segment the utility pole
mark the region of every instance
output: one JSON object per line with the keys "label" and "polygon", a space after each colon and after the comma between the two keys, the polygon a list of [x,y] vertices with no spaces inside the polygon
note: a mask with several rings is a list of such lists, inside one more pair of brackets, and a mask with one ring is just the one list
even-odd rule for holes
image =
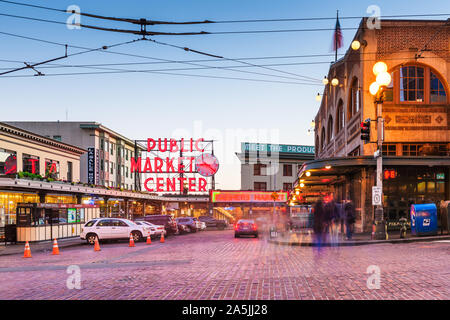
{"label": "utility pole", "polygon": [[381,91],[377,98],[377,142],[378,148],[376,160],[376,185],[381,191],[381,205],[377,205],[375,209],[375,221],[376,225],[375,236],[376,239],[382,240],[386,239],[386,223],[384,217],[384,213],[382,201],[383,201],[383,178],[382,174],[383,170],[382,163],[383,163],[382,152],[382,146],[384,138],[384,120],[382,117],[382,107],[383,103],[382,96],[383,96]]}

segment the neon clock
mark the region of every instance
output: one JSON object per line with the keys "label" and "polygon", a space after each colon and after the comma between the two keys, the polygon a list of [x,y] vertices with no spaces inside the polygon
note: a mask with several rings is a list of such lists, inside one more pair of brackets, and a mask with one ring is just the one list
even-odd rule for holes
{"label": "neon clock", "polygon": [[209,177],[213,175],[217,172],[219,167],[219,163],[217,159],[214,155],[210,154],[202,154],[195,159],[195,165],[197,172],[201,175],[205,177]]}

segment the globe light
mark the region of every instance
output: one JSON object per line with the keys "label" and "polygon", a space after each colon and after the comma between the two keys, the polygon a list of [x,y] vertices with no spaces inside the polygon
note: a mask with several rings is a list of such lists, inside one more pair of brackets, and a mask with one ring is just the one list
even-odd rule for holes
{"label": "globe light", "polygon": [[329,81],[327,77],[325,76],[323,80],[322,81],[323,84],[326,85],[330,82]]}
{"label": "globe light", "polygon": [[337,86],[339,84],[339,80],[337,78],[333,78],[331,82],[332,86]]}
{"label": "globe light", "polygon": [[301,182],[300,187],[303,188],[304,186],[303,182],[302,184]]}
{"label": "globe light", "polygon": [[316,95],[316,101],[320,102],[321,101],[321,97],[319,93]]}
{"label": "globe light", "polygon": [[390,74],[387,72],[382,72],[378,74],[376,78],[376,83],[380,86],[386,86],[390,84],[392,79]]}
{"label": "globe light", "polygon": [[386,64],[385,63],[380,61],[381,62],[377,62],[373,67],[373,72],[376,76],[377,75],[383,72],[387,72],[388,68]]}
{"label": "globe light", "polygon": [[296,193],[296,195],[299,195],[300,193],[301,192],[297,190]]}
{"label": "globe light", "polygon": [[311,127],[314,128],[315,126],[315,122],[313,119],[311,122]]}
{"label": "globe light", "polygon": [[351,45],[351,48],[356,51],[357,50],[359,50],[361,46],[361,44],[358,40],[354,40]]}
{"label": "globe light", "polygon": [[332,168],[331,167],[330,165],[326,165],[328,166],[324,166],[326,167],[324,168],[328,170]]}
{"label": "globe light", "polygon": [[375,96],[378,92],[380,86],[379,85],[377,82],[373,82],[370,86],[369,89],[369,93],[370,91],[371,95]]}
{"label": "globe light", "polygon": [[307,171],[306,174],[307,177],[311,176],[311,172]]}

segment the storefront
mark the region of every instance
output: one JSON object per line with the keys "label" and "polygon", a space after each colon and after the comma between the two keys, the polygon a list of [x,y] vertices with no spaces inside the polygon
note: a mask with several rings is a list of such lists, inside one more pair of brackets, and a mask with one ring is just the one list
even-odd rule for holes
{"label": "storefront", "polygon": [[[290,203],[294,204],[303,203],[314,203],[319,198],[333,197],[335,201],[342,201],[349,200],[353,201],[356,211],[356,230],[360,232],[370,232],[374,217],[374,208],[372,204],[372,187],[376,185],[376,163],[373,157],[360,157],[335,158],[316,160],[305,163],[299,173],[299,178],[295,185],[295,189],[290,198]],[[450,167],[450,159],[445,157],[410,158],[400,157],[383,157],[383,202],[384,214],[389,230],[396,230],[399,226],[399,219],[405,217],[409,220],[410,209],[412,204],[434,203],[439,207],[440,201],[450,199],[450,187],[449,183]]]}

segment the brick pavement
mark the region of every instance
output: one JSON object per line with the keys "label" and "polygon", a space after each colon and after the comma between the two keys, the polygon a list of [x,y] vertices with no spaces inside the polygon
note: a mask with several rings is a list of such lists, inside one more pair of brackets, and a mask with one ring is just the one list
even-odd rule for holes
{"label": "brick pavement", "polygon": [[[129,248],[126,242],[103,244],[100,252],[94,252],[93,247],[86,245],[61,250],[61,256],[53,256],[48,252],[35,252],[32,259],[23,259],[21,255],[0,256],[0,299],[227,299],[450,299],[450,242],[438,242],[395,244],[382,244],[371,246],[323,248],[319,253],[314,248],[273,245],[264,239],[243,238],[235,239],[231,230],[203,232],[168,238],[164,244],[155,241],[151,246],[139,242],[135,248]],[[75,264],[81,267],[81,290],[66,288],[66,267]],[[381,271],[381,288],[377,290],[367,288],[366,281],[368,277],[366,270],[369,265],[378,265]]]}

